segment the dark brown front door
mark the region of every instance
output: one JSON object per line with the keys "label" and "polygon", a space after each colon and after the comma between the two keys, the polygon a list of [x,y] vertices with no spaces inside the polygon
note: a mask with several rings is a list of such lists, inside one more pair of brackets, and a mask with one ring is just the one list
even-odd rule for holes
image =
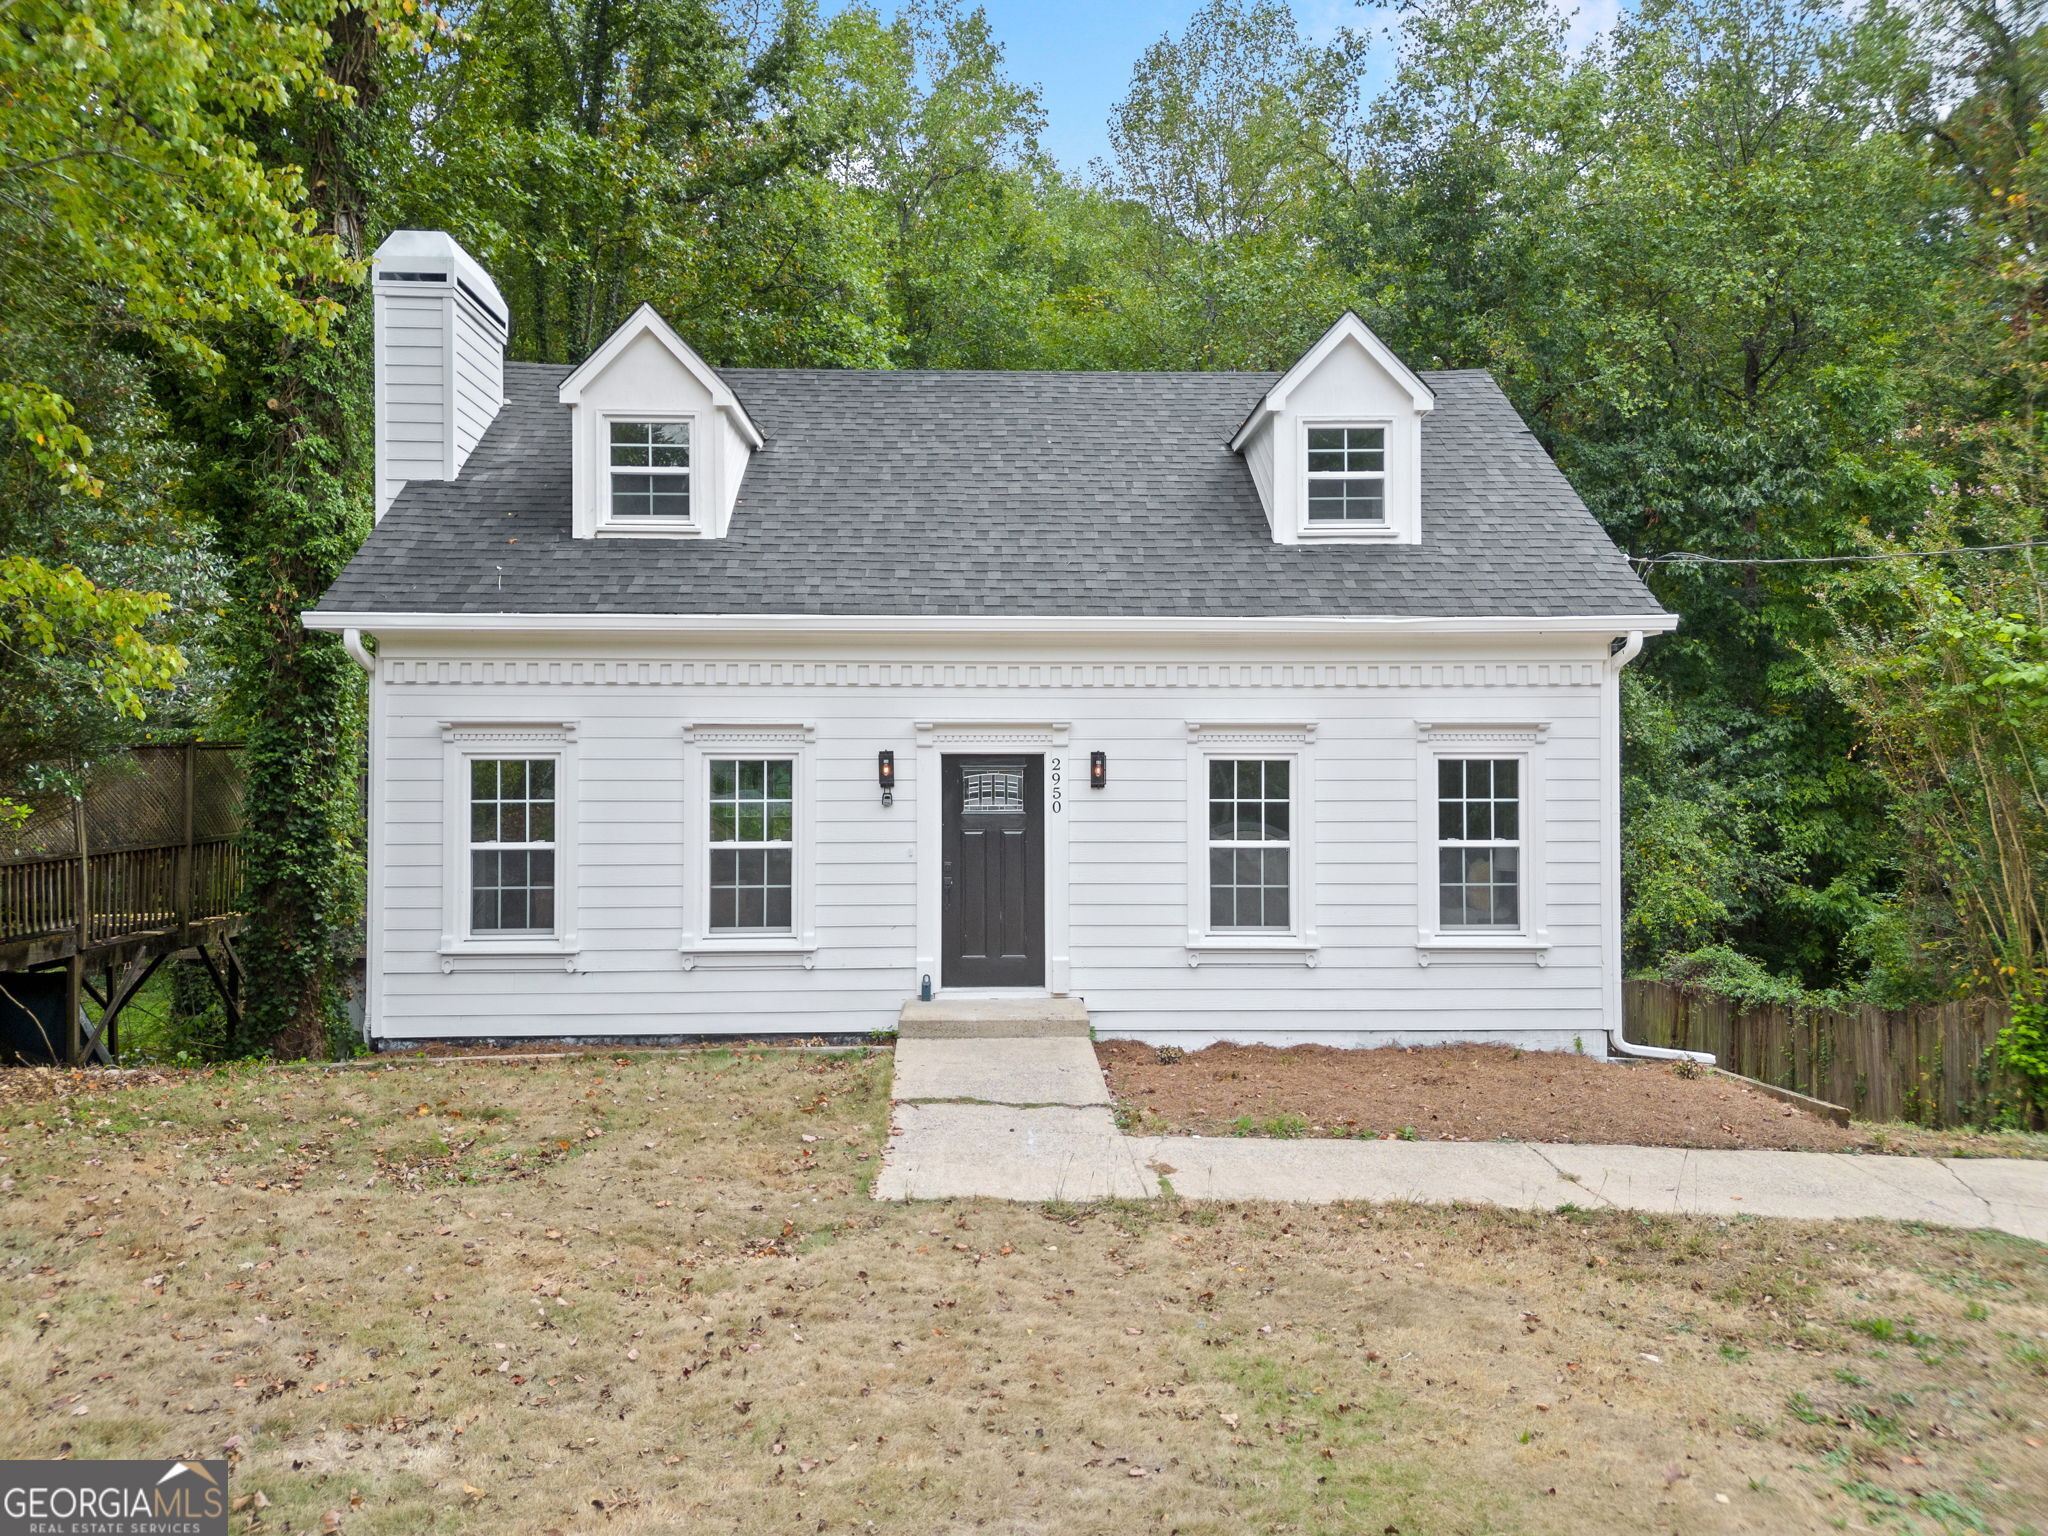
{"label": "dark brown front door", "polygon": [[946,756],[944,760],[943,921],[942,984],[947,986],[1034,987],[1044,985],[1043,759],[1035,755]]}

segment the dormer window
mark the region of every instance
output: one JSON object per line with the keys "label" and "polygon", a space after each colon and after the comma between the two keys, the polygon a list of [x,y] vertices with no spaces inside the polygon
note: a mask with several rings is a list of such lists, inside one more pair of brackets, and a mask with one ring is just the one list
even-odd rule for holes
{"label": "dormer window", "polygon": [[628,523],[655,520],[668,524],[687,523],[691,517],[690,421],[612,420],[609,424],[609,519]]}
{"label": "dormer window", "polygon": [[574,471],[572,529],[575,538],[721,539],[727,535],[750,459],[766,442],[727,382],[644,303],[559,385],[557,399],[569,409]]}
{"label": "dormer window", "polygon": [[1307,517],[1311,524],[1386,526],[1386,428],[1382,425],[1311,425],[1306,428]]}
{"label": "dormer window", "polygon": [[1436,403],[1432,391],[1354,315],[1347,313],[1254,404],[1229,444],[1243,459],[1276,543],[1320,546],[1414,544],[1422,542],[1422,423]]}

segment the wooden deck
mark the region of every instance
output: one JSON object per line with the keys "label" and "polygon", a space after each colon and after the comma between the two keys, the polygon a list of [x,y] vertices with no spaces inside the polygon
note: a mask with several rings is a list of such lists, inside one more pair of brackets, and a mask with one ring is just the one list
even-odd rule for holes
{"label": "wooden deck", "polygon": [[239,1011],[240,977],[232,942],[241,929],[241,860],[238,838],[239,773],[221,748],[195,745],[138,750],[125,773],[89,782],[84,798],[44,811],[29,824],[24,846],[0,855],[0,973],[63,973],[62,1056],[72,1064],[117,1060],[121,1011],[167,958],[190,958],[202,962],[235,1022]]}

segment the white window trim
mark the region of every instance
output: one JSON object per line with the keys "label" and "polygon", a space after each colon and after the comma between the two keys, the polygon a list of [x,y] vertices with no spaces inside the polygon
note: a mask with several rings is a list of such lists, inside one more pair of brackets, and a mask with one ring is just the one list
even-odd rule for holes
{"label": "white window trim", "polygon": [[[1550,723],[1418,722],[1417,791],[1417,964],[1426,967],[1435,958],[1493,954],[1525,957],[1545,967],[1552,947],[1544,923],[1545,860],[1543,831],[1547,804],[1543,749]],[[1519,761],[1521,851],[1519,905],[1521,922],[1514,928],[1488,931],[1441,926],[1438,856],[1438,764],[1442,759],[1513,759]]]}
{"label": "white window trim", "polygon": [[[684,928],[678,947],[686,972],[702,964],[815,968],[818,947],[815,928],[817,823],[815,727],[808,724],[692,723],[684,727]],[[710,925],[710,763],[714,758],[785,758],[793,762],[792,924],[787,934],[714,933]]]}
{"label": "white window trim", "polygon": [[[703,496],[709,479],[700,467],[704,434],[700,412],[620,409],[599,412],[596,422],[598,466],[596,537],[703,537],[707,531],[707,520],[702,516]],[[690,464],[688,470],[692,516],[686,518],[624,516],[615,518],[612,511],[611,427],[616,422],[668,424],[680,422],[688,424]]]}
{"label": "white window trim", "polygon": [[[1295,445],[1298,470],[1295,486],[1299,536],[1303,541],[1398,542],[1403,536],[1396,500],[1397,423],[1391,416],[1308,416],[1298,420]],[[1376,524],[1362,521],[1313,521],[1310,516],[1308,433],[1317,428],[1379,428],[1382,433],[1382,521]]]}
{"label": "white window trim", "polygon": [[[515,957],[555,957],[570,971],[580,947],[577,924],[579,829],[579,788],[575,722],[441,723],[444,750],[444,920],[439,952],[443,972],[475,968],[474,963]],[[500,937],[472,934],[470,927],[470,762],[479,759],[551,759],[556,763],[555,928],[552,935],[525,933]]]}
{"label": "white window trim", "polygon": [[[1315,846],[1313,748],[1316,724],[1226,723],[1188,723],[1187,787],[1188,837],[1188,925],[1185,949],[1189,967],[1230,959],[1260,960],[1316,966],[1320,950],[1313,907]],[[1290,760],[1290,927],[1287,931],[1259,932],[1213,929],[1210,922],[1208,795],[1209,765],[1213,760],[1253,758]]]}

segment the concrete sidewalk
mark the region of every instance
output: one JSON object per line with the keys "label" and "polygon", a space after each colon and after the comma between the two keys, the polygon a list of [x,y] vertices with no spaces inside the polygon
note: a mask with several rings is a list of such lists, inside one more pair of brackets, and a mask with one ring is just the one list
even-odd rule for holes
{"label": "concrete sidewalk", "polygon": [[1132,1137],[1117,1130],[1091,1041],[1069,1038],[898,1039],[893,1130],[874,1193],[884,1199],[991,1198],[1031,1201],[1174,1195],[1195,1199],[1481,1203],[1544,1211],[1566,1204],[1668,1213],[1809,1218],[1869,1217],[1998,1230],[2048,1243],[2048,1163],[2012,1160],[1942,1159],[1593,1145]]}

